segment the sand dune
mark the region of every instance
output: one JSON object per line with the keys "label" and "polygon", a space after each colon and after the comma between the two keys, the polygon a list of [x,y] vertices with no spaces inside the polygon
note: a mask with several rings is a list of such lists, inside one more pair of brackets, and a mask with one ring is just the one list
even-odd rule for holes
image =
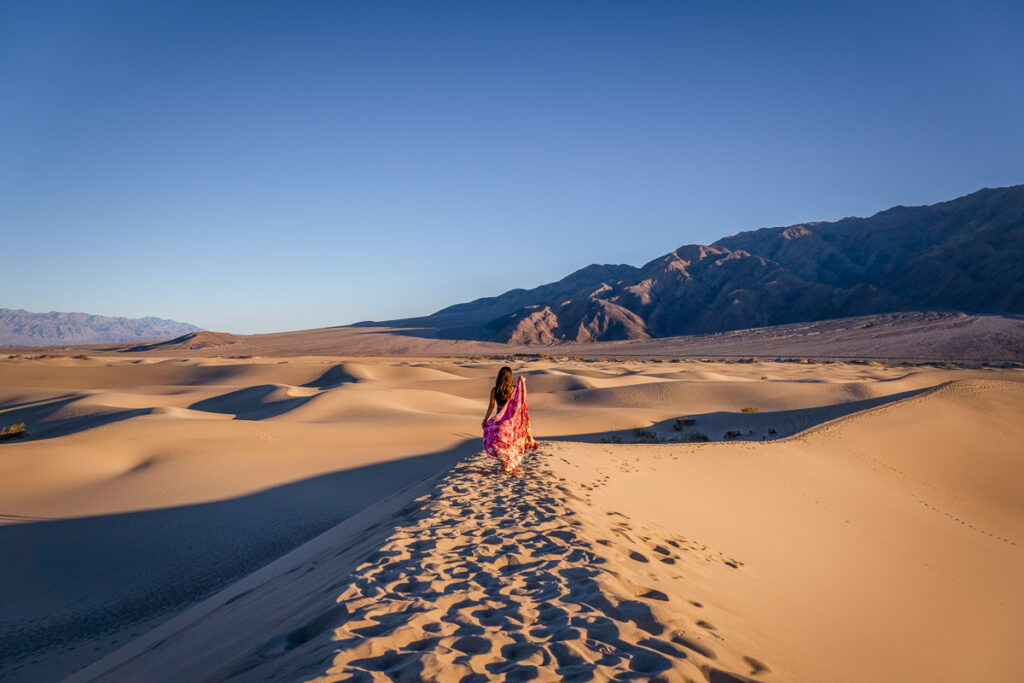
{"label": "sand dune", "polygon": [[[732,638],[715,625],[723,615],[698,584],[714,581],[749,583],[741,562],[684,537],[587,503],[585,487],[553,475],[550,455],[541,450],[516,481],[493,477],[493,464],[478,457],[458,465],[429,492],[396,511],[382,523],[390,530],[379,546],[342,541],[337,530],[277,565],[245,581],[71,680],[91,680],[98,675],[125,680],[142,677],[152,680],[229,679],[348,680],[383,673],[388,679],[457,681],[474,674],[515,680],[586,680],[599,671],[601,676],[731,679],[771,672],[770,667],[749,653],[758,648],[741,633]],[[258,618],[269,595],[282,608],[274,624]],[[227,641],[246,646],[223,649],[199,645]]]}
{"label": "sand dune", "polygon": [[1024,594],[1018,581],[1024,570],[1024,453],[1016,415],[1024,398],[1024,386],[1018,383],[958,381],[917,396],[859,413],[772,444],[711,444],[697,448],[666,446],[574,446],[573,458],[556,462],[558,474],[592,482],[595,502],[689,533],[721,551],[743,558],[758,576],[756,585],[717,585],[715,594],[724,606],[764,628],[762,641],[774,664],[789,671],[792,680],[907,681],[1015,680],[1014,660],[1024,628]]}
{"label": "sand dune", "polygon": [[[0,548],[11,560],[0,565],[0,678],[15,681],[59,678],[93,662],[75,680],[313,679],[430,678],[458,680],[470,673],[512,680],[659,676],[668,680],[1015,680],[1014,641],[1024,629],[1024,595],[1018,587],[1024,538],[1021,370],[906,368],[849,364],[515,361],[529,383],[534,430],[545,446],[518,480],[495,479],[475,456],[487,390],[500,362],[477,359],[182,359],[118,357],[0,361],[0,425],[25,421],[29,438],[0,444]],[[699,433],[712,443],[685,443]]]}

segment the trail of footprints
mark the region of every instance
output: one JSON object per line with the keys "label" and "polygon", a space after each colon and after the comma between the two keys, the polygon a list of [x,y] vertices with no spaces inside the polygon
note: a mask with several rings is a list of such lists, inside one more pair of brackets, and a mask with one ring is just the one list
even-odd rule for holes
{"label": "trail of footprints", "polygon": [[602,511],[590,505],[546,467],[547,453],[530,454],[516,478],[495,476],[493,460],[480,456],[457,465],[435,490],[404,508],[395,532],[350,575],[337,596],[337,603],[311,622],[278,637],[264,647],[264,658],[308,643],[315,667],[299,673],[301,678],[329,681],[539,681],[642,680],[730,682],[760,680],[771,671],[763,662],[730,649],[727,639],[708,621],[702,603],[659,589],[659,576],[685,579],[682,572],[710,564],[728,572],[743,564],[686,539],[638,525],[619,513]]}

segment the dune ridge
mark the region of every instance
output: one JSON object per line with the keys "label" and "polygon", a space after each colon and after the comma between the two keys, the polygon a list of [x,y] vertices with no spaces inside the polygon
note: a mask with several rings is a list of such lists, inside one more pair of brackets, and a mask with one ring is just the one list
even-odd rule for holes
{"label": "dune ridge", "polygon": [[[702,577],[742,580],[743,563],[686,538],[595,507],[586,500],[587,492],[565,478],[555,476],[547,464],[552,456],[542,448],[515,479],[493,477],[494,463],[480,455],[458,464],[430,491],[399,509],[386,525],[395,528],[380,547],[362,553],[361,562],[345,580],[324,586],[338,564],[352,564],[345,547],[307,559],[308,573],[288,585],[294,603],[307,605],[301,614],[291,614],[286,627],[245,653],[244,648],[187,656],[202,641],[221,643],[224,630],[244,627],[262,608],[252,591],[219,598],[224,622],[216,623],[216,611],[170,635],[162,632],[76,675],[68,681],[149,679],[280,680],[340,681],[384,676],[389,680],[458,681],[476,675],[515,680],[589,680],[592,676],[730,681],[765,680],[772,669],[747,651],[757,647],[742,637],[732,638],[714,625],[720,613],[698,587]],[[684,596],[668,585],[685,574],[692,585]],[[261,586],[260,592],[275,592],[294,569]],[[160,657],[162,664],[154,668],[150,658]]]}

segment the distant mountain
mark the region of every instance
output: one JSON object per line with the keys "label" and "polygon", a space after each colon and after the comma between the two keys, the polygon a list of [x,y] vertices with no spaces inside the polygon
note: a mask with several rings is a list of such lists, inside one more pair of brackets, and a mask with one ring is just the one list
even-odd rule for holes
{"label": "distant mountain", "polygon": [[852,218],[743,232],[708,245],[686,245],[639,268],[626,265],[591,265],[555,283],[452,306],[422,318],[389,322],[392,326],[421,327],[423,336],[525,343],[608,341],[707,333],[899,311],[952,310],[974,313],[1024,314],[1024,185],[984,190],[933,206],[891,208],[868,218]]}
{"label": "distant mountain", "polygon": [[902,306],[943,308],[984,313],[1024,313],[1024,184],[1007,188],[985,189],[951,201],[923,207],[894,207],[868,218],[848,218],[832,223],[818,223],[745,232],[716,242],[716,246],[748,252],[774,261],[805,280],[842,288],[865,284],[898,297]]}
{"label": "distant mountain", "polygon": [[152,317],[138,318],[110,317],[80,313],[51,312],[47,313],[34,313],[27,311],[0,308],[0,345],[25,346],[41,346],[154,341],[182,336],[202,329],[194,325]]}
{"label": "distant mountain", "polygon": [[428,317],[406,321],[396,321],[441,328],[444,332],[441,336],[449,338],[495,340],[518,343],[521,336],[529,338],[526,343],[540,341],[545,343],[556,340],[552,333],[520,333],[513,329],[520,318],[544,308],[551,302],[577,300],[588,306],[592,296],[598,296],[601,290],[637,272],[638,268],[628,265],[598,265],[594,264],[577,271],[559,281],[528,290],[514,289],[496,297],[488,297],[448,307]]}

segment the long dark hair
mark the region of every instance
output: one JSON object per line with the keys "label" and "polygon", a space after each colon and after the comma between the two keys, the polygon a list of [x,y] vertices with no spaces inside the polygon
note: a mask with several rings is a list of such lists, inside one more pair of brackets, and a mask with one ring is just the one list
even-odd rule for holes
{"label": "long dark hair", "polygon": [[498,372],[494,388],[494,397],[496,402],[503,404],[507,402],[514,390],[512,370],[509,366],[503,366]]}

